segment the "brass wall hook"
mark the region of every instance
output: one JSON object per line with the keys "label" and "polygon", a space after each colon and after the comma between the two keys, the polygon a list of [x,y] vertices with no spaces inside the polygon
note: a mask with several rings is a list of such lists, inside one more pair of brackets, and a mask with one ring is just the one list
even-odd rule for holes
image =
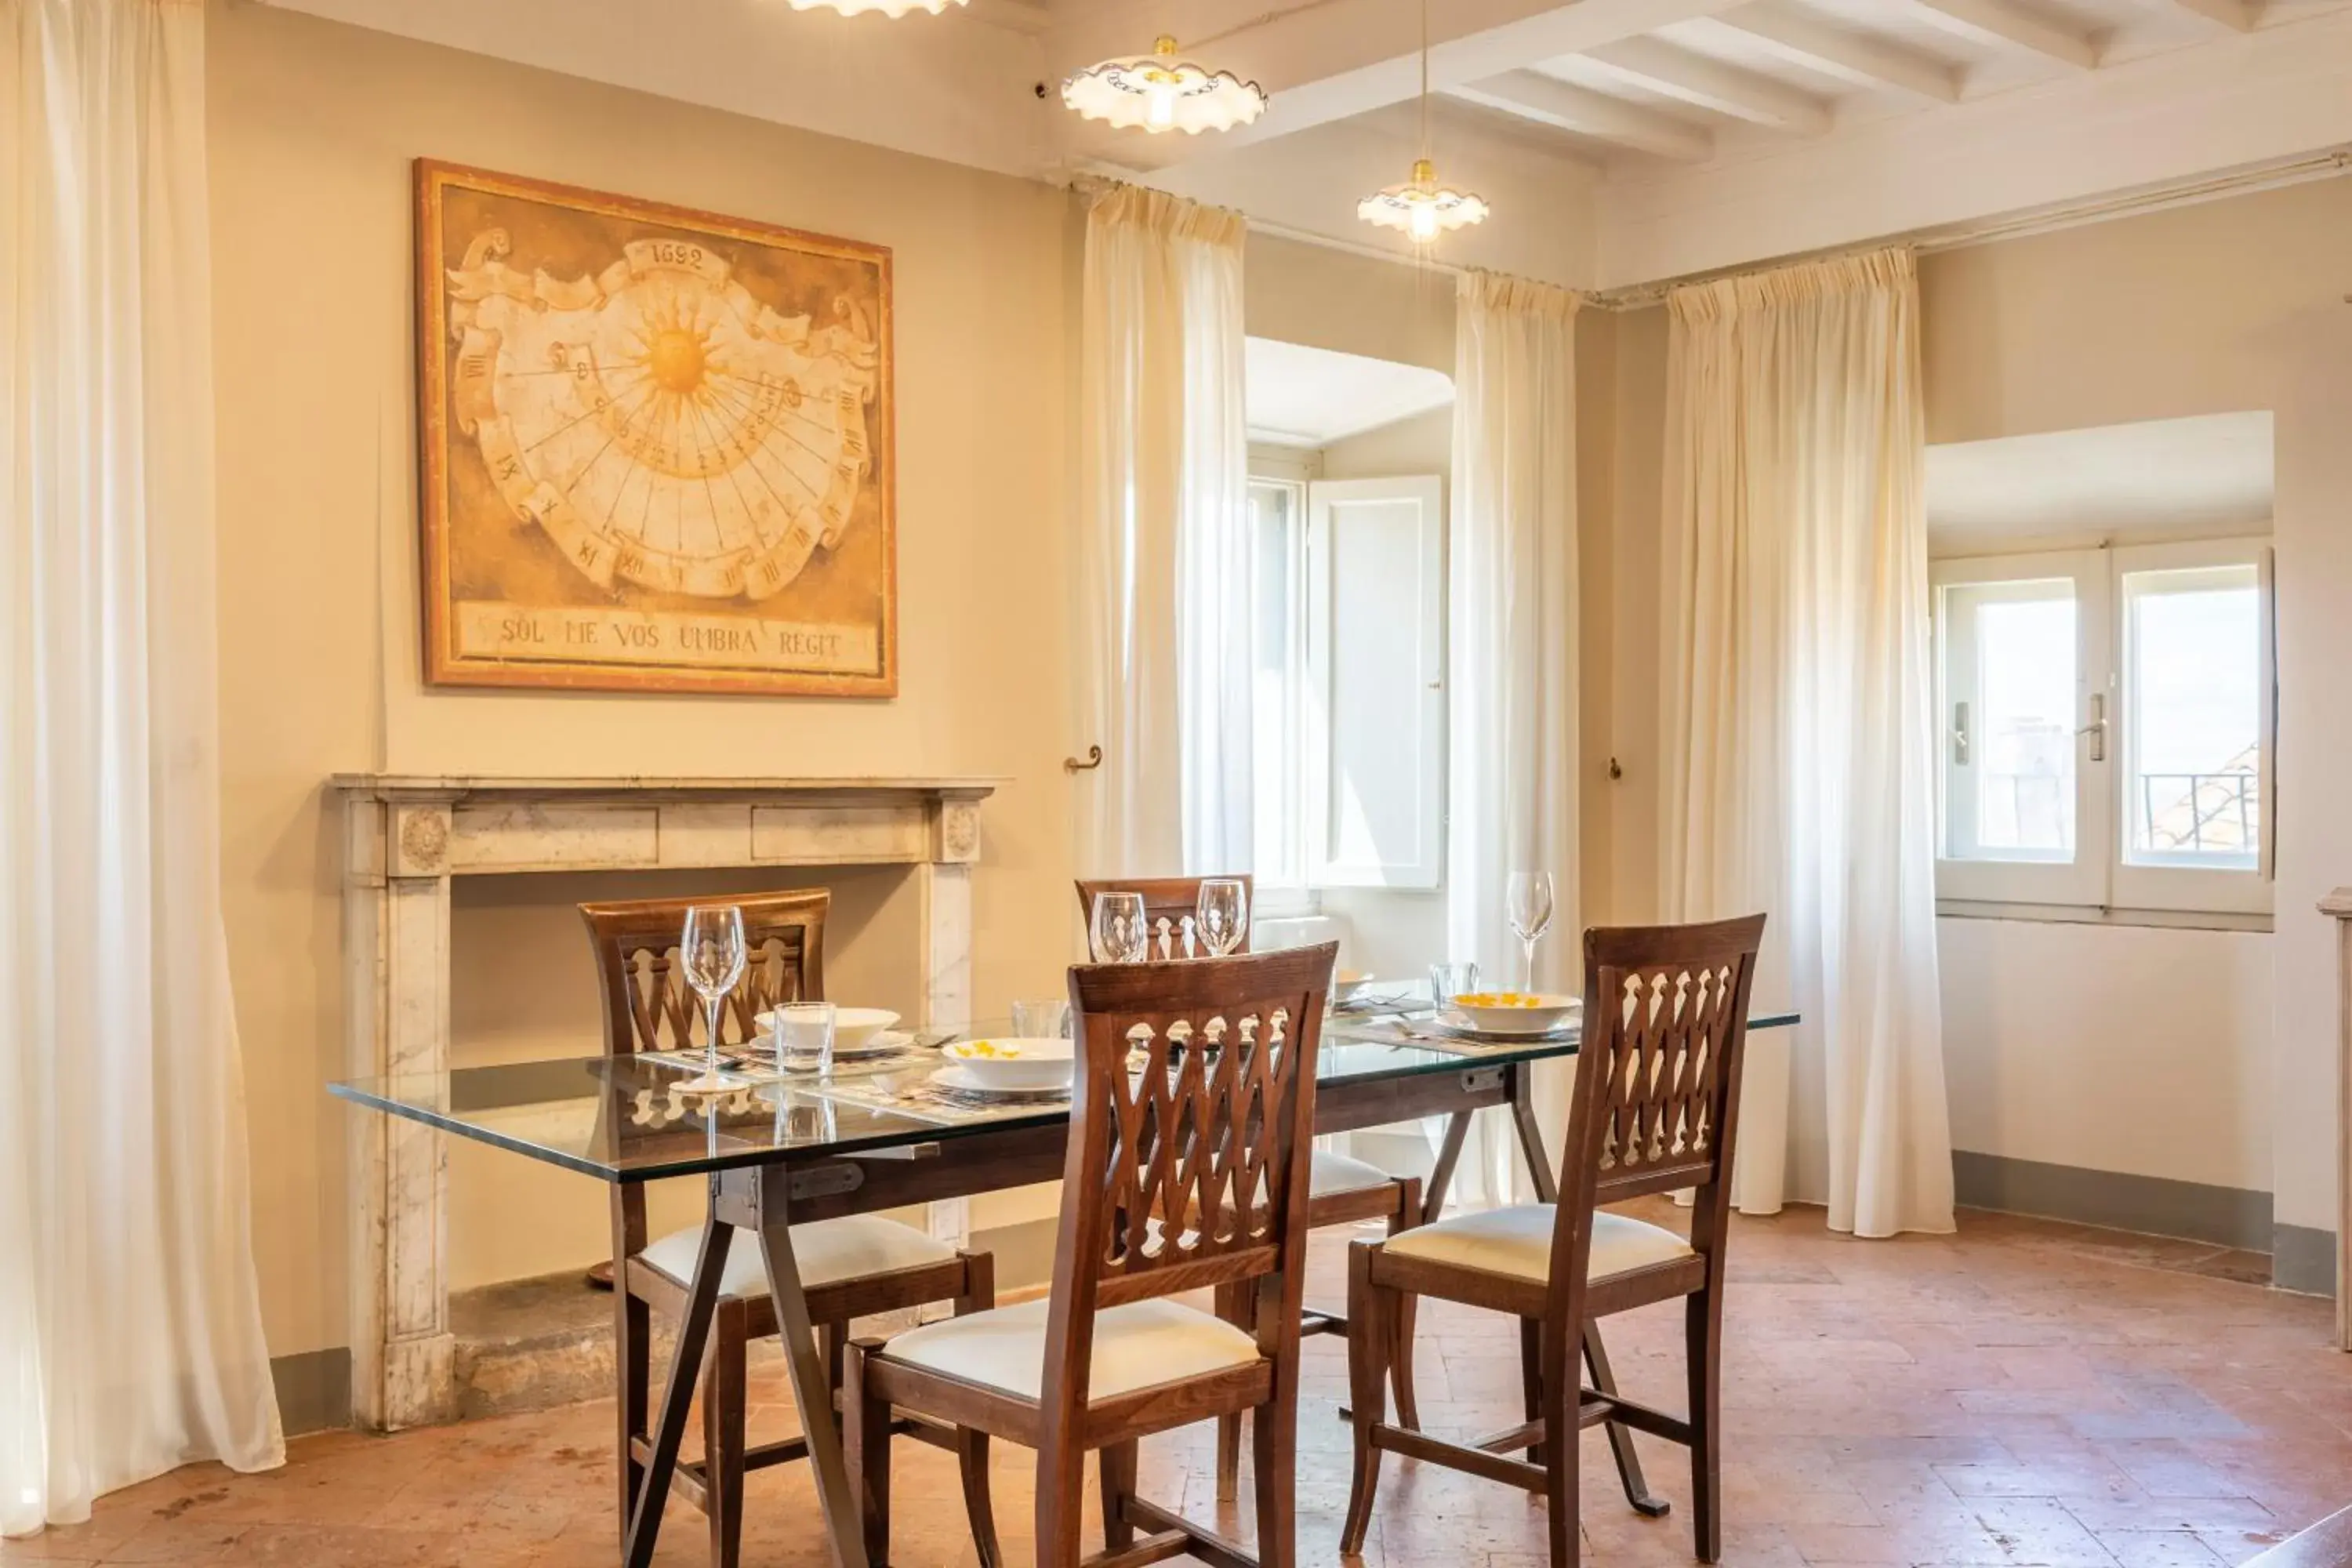
{"label": "brass wall hook", "polygon": [[1062,764],[1066,772],[1072,774],[1099,767],[1105,758],[1102,749],[1098,744],[1090,745],[1084,760],[1075,757],[1066,757]]}

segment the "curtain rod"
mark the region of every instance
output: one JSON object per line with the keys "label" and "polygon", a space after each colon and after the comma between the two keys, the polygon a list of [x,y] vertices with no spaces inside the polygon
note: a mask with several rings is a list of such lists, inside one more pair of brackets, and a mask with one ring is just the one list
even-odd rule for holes
{"label": "curtain rod", "polygon": [[[1454,276],[1466,275],[1475,268],[1423,256],[1407,256],[1374,244],[1327,235],[1243,214],[1250,233],[1313,246],[1362,258]],[[1066,175],[1069,189],[1091,196],[1135,181],[1092,169],[1080,169]]]}
{"label": "curtain rod", "polygon": [[1781,255],[1593,293],[1586,302],[1605,310],[1628,310],[1657,305],[1678,288],[1802,263],[1854,256],[1905,245],[1922,254],[1943,252],[2071,228],[2102,221],[2352,174],[2352,149],[2340,149],[2179,183],[2032,209],[1992,218],[1925,227],[1856,243]]}

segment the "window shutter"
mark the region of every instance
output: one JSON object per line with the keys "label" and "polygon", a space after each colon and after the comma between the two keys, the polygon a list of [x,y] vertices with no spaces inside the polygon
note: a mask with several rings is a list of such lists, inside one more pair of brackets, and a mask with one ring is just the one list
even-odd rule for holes
{"label": "window shutter", "polygon": [[1431,889],[1439,885],[1444,826],[1444,526],[1441,480],[1433,475],[1395,479],[1318,482],[1307,487],[1307,713],[1305,731],[1310,886]]}

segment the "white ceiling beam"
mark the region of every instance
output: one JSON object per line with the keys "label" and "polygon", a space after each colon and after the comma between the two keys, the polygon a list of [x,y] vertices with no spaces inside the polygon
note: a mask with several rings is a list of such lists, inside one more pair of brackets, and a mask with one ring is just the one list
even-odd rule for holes
{"label": "white ceiling beam", "polygon": [[1829,106],[1818,98],[1773,79],[1674,46],[1651,36],[1623,39],[1586,51],[1583,56],[1627,80],[1717,113],[1795,134],[1820,135],[1831,129],[1832,117]]}
{"label": "white ceiling beam", "polygon": [[1447,89],[1450,96],[1534,121],[1680,162],[1701,162],[1712,155],[1713,139],[1706,130],[1640,106],[1531,70],[1515,70]]}
{"label": "white ceiling beam", "polygon": [[2231,30],[2242,32],[2251,30],[2256,19],[2256,0],[2172,0],[2178,6]]}
{"label": "white ceiling beam", "polygon": [[1760,0],[1716,17],[1717,22],[1738,30],[1779,57],[1861,87],[1895,89],[1933,102],[1958,102],[1962,93],[1958,73],[1944,63]]}
{"label": "white ceiling beam", "polygon": [[[1411,100],[1421,89],[1421,10],[1407,0],[1328,0],[1247,20],[1220,35],[1205,5],[1191,36],[1212,38],[1199,52],[1269,92],[1269,110],[1256,121],[1212,137],[1102,136],[1091,126],[1070,127],[1070,153],[1141,170],[1171,167]],[[1446,0],[1429,8],[1430,87],[1436,91],[1732,8],[1738,0]],[[1088,5],[1071,25],[1057,28],[1048,49],[1059,70],[1076,69],[1103,58],[1150,47],[1153,11],[1118,20],[1126,6]]]}
{"label": "white ceiling beam", "polygon": [[2096,68],[2100,50],[2093,38],[2051,23],[2007,0],[1911,0],[1931,21],[1956,34],[1996,46],[2029,52],[2079,70]]}

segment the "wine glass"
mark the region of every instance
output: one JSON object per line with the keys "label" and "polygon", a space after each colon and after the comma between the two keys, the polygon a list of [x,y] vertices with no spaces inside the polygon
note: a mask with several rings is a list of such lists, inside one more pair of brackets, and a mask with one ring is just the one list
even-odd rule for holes
{"label": "wine glass", "polygon": [[1143,895],[1134,892],[1106,892],[1096,896],[1090,925],[1090,946],[1096,963],[1136,963],[1143,961],[1149,949]]}
{"label": "wine glass", "polygon": [[1536,942],[1548,930],[1554,913],[1554,885],[1551,874],[1545,871],[1522,871],[1510,874],[1507,893],[1509,920],[1524,948],[1527,991],[1536,990],[1533,970]]}
{"label": "wine glass", "polygon": [[1230,955],[1246,937],[1249,920],[1248,897],[1244,884],[1236,879],[1212,878],[1202,880],[1196,899],[1195,928],[1213,956],[1220,958]]}
{"label": "wine glass", "polygon": [[707,1025],[705,1072],[698,1087],[716,1088],[720,1080],[719,1066],[720,1011],[722,1003],[740,980],[747,963],[746,942],[740,909],[734,905],[693,906],[687,910],[680,944],[686,981],[704,1002]]}

